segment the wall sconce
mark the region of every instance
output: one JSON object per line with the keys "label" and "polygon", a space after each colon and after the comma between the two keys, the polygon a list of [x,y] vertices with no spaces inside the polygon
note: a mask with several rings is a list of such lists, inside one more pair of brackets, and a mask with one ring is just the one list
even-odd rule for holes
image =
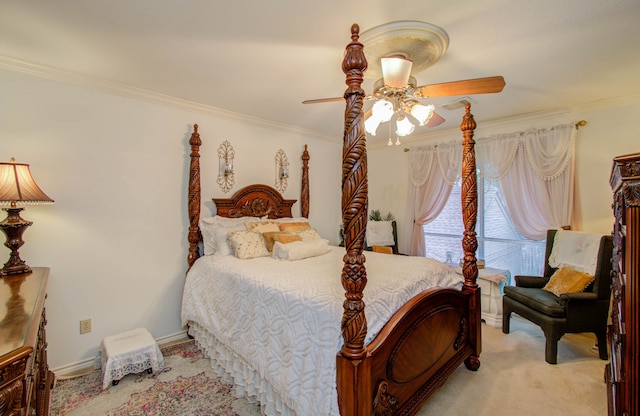
{"label": "wall sconce", "polygon": [[235,151],[229,142],[226,139],[219,147],[217,152],[219,159],[219,172],[217,182],[224,193],[228,192],[233,186],[235,182],[234,179],[234,161]]}
{"label": "wall sconce", "polygon": [[32,225],[32,221],[27,221],[20,217],[20,213],[24,208],[17,205],[38,204],[49,204],[54,202],[38,186],[32,176],[28,164],[16,163],[13,158],[7,163],[0,163],[0,205],[9,205],[9,208],[3,208],[8,214],[7,218],[0,222],[0,227],[6,235],[6,241],[5,246],[11,250],[9,259],[0,270],[0,276],[32,272],[31,268],[20,258],[18,250],[24,243],[22,235],[26,228]]}
{"label": "wall sconce", "polygon": [[275,162],[275,188],[281,192],[285,191],[287,187],[289,174],[289,164],[288,159],[285,153],[282,149],[279,149],[274,158]]}

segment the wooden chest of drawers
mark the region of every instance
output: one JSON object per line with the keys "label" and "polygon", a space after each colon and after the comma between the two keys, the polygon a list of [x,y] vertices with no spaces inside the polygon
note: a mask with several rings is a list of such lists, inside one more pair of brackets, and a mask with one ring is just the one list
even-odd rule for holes
{"label": "wooden chest of drawers", "polygon": [[615,220],[613,230],[614,251],[612,261],[612,287],[611,324],[608,335],[611,353],[610,363],[606,366],[605,375],[607,386],[609,415],[640,415],[640,400],[638,396],[640,367],[640,310],[640,263],[638,258],[640,254],[640,153],[615,157],[610,182],[614,193],[613,206]]}
{"label": "wooden chest of drawers", "polygon": [[34,415],[48,415],[51,389],[54,381],[54,374],[48,370],[45,327],[46,323],[45,310],[46,287],[49,273],[49,268],[34,268],[32,273],[5,276],[0,279],[0,328],[0,416]]}

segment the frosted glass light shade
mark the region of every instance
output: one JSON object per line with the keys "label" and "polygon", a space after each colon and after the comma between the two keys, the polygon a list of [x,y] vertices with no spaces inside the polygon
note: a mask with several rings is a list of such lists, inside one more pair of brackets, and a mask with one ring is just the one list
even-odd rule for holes
{"label": "frosted glass light shade", "polygon": [[403,88],[407,86],[412,68],[412,61],[401,57],[388,57],[386,58],[381,58],[381,64],[384,82],[388,86],[394,88]]}
{"label": "frosted glass light shade", "polygon": [[380,122],[386,122],[390,120],[394,113],[394,109],[393,104],[389,101],[383,99],[375,102],[372,108],[372,114],[380,120]]}
{"label": "frosted glass light shade", "polygon": [[407,117],[403,116],[399,116],[397,120],[397,127],[396,134],[399,136],[405,136],[409,135],[414,131],[415,127],[408,119]]}
{"label": "frosted glass light shade", "polygon": [[411,115],[418,121],[420,126],[424,126],[429,120],[433,116],[434,106],[430,104],[431,105],[414,104],[410,111]]}
{"label": "frosted glass light shade", "polygon": [[380,118],[378,117],[374,114],[373,114],[368,118],[364,121],[365,131],[373,136],[375,136],[378,127],[381,122]]}

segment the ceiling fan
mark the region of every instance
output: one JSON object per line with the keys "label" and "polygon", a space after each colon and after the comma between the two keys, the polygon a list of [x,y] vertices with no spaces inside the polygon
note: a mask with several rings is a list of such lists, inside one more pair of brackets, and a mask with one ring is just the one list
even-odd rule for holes
{"label": "ceiling fan", "polygon": [[[432,104],[423,104],[421,100],[428,98],[493,93],[501,92],[505,85],[504,77],[495,76],[419,86],[412,74],[423,70],[437,62],[444,54],[448,46],[448,36],[444,30],[428,23],[415,21],[397,21],[378,26],[362,33],[361,38],[369,65],[365,76],[379,78],[374,84],[373,92],[365,97],[366,100],[376,100],[372,107],[365,113],[365,130],[374,136],[380,123],[396,118],[398,136],[405,136],[411,134],[415,127],[414,121],[420,126],[434,127],[443,123],[445,119],[435,112]],[[303,104],[343,101],[343,97],[304,100]]]}

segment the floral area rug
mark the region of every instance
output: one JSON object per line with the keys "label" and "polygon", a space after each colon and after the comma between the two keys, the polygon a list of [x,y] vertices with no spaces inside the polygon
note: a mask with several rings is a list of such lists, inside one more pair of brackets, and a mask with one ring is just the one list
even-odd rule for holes
{"label": "floral area rug", "polygon": [[205,415],[236,416],[260,416],[259,406],[250,405],[246,399],[236,399],[233,393],[233,386],[225,382],[214,373],[209,362],[192,339],[184,342],[161,348],[164,358],[165,370],[156,375],[144,373],[127,375],[115,386],[102,390],[102,370],[95,370],[87,374],[73,378],[58,380],[52,394],[51,416],[81,416],[85,415],[134,416]]}

